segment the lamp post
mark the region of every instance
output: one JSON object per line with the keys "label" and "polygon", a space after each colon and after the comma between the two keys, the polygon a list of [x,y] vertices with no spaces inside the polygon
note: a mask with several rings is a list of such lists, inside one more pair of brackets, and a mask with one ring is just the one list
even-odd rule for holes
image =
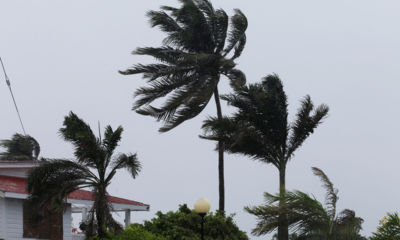
{"label": "lamp post", "polygon": [[204,219],[205,215],[209,212],[210,208],[210,203],[207,199],[203,198],[200,198],[194,205],[194,211],[200,215],[201,217],[201,240],[204,240]]}

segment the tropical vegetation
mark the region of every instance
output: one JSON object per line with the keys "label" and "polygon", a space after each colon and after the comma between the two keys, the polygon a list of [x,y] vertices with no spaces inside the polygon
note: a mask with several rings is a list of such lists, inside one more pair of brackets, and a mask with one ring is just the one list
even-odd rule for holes
{"label": "tropical vegetation", "polygon": [[143,225],[135,224],[131,224],[131,225],[127,227],[122,231],[116,234],[112,235],[111,239],[116,240],[167,240],[167,239],[161,236],[152,233],[146,230],[141,226]]}
{"label": "tropical vegetation", "polygon": [[387,215],[380,220],[377,230],[370,239],[371,240],[400,240],[400,217],[398,213],[388,213]]}
{"label": "tropical vegetation", "polygon": [[[222,121],[222,110],[219,95],[218,85],[222,75],[230,79],[230,85],[234,88],[242,86],[245,82],[245,75],[237,69],[234,60],[240,56],[245,46],[246,40],[247,19],[241,11],[236,9],[230,21],[225,11],[221,9],[215,9],[209,0],[179,0],[183,4],[178,8],[167,6],[162,6],[160,11],[149,11],[147,15],[153,28],[158,27],[167,35],[161,47],[150,47],[138,48],[133,54],[152,56],[158,62],[153,64],[138,64],[127,70],[119,72],[126,75],[135,74],[143,74],[143,78],[147,80],[148,86],[137,89],[135,93],[136,100],[132,109],[140,114],[151,116],[165,123],[159,130],[163,132],[171,130],[187,120],[196,117],[207,106],[210,99],[214,96],[217,112],[217,120]],[[220,212],[225,210],[224,167],[224,142],[218,138],[219,208]],[[158,107],[151,105],[157,99],[162,99],[165,103]]]}
{"label": "tropical vegetation", "polygon": [[104,135],[96,137],[89,125],[72,112],[64,119],[63,126],[59,132],[63,138],[74,146],[74,154],[77,160],[48,160],[41,162],[40,166],[33,169],[30,173],[27,180],[27,189],[30,194],[28,200],[31,210],[40,217],[40,213],[43,213],[49,210],[56,211],[63,211],[66,196],[73,191],[84,188],[89,188],[93,191],[94,203],[89,213],[89,217],[86,226],[86,232],[88,236],[98,235],[99,239],[107,237],[108,232],[117,232],[123,228],[114,220],[111,214],[112,207],[107,200],[108,193],[106,189],[119,169],[127,169],[133,178],[137,176],[141,169],[141,165],[137,158],[136,154],[121,154],[115,155],[114,152],[120,141],[123,130],[121,126],[114,130],[109,125],[105,127]]}
{"label": "tropical vegetation", "polygon": [[[197,213],[190,209],[185,204],[180,206],[178,210],[174,212],[171,211],[166,213],[158,212],[156,213],[156,217],[149,221],[145,221],[143,225],[140,225],[143,229],[158,236],[161,236],[168,240],[200,240],[200,235],[201,217]],[[205,217],[204,226],[205,240],[221,240],[225,239],[236,240],[249,240],[246,234],[238,228],[233,219],[233,216],[225,216],[224,214],[216,213],[210,213]]]}
{"label": "tropical vegetation", "polygon": [[32,137],[28,135],[24,135],[16,133],[9,139],[0,141],[0,146],[6,150],[4,152],[0,152],[0,160],[38,160],[40,152],[40,146],[38,142]]}
{"label": "tropical vegetation", "polygon": [[276,195],[265,193],[265,204],[261,206],[251,207],[245,207],[246,211],[256,216],[258,220],[257,226],[252,230],[253,234],[259,236],[270,233],[280,226],[280,221],[279,215],[284,212],[287,217],[288,226],[292,233],[291,239],[300,240],[360,240],[367,239],[360,235],[361,226],[363,219],[356,216],[353,210],[348,209],[338,212],[336,207],[338,198],[338,191],[325,173],[316,167],[312,168],[314,174],[319,177],[326,192],[325,202],[325,206],[311,195],[300,191],[288,191],[284,197],[285,205],[281,206],[282,197],[280,194]]}
{"label": "tropical vegetation", "polygon": [[[205,132],[202,138],[214,140],[222,139],[225,144],[224,150],[228,152],[242,154],[251,157],[252,159],[271,164],[276,167],[279,172],[279,188],[281,209],[284,209],[286,190],[286,183],[285,185],[287,163],[293,158],[295,152],[314,131],[322,121],[328,114],[328,106],[323,104],[316,108],[308,95],[301,102],[301,106],[293,123],[288,123],[288,108],[287,97],[280,79],[277,75],[267,75],[262,82],[236,88],[232,94],[228,94],[220,97],[237,110],[231,117],[225,117],[221,120],[213,117],[205,121],[203,128]],[[279,217],[278,236],[279,240],[288,240],[288,221],[285,214],[281,213]]]}

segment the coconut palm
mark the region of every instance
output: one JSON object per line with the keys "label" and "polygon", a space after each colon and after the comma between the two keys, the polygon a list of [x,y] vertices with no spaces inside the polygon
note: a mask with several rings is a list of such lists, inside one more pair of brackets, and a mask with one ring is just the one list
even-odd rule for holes
{"label": "coconut palm", "polygon": [[[253,159],[274,165],[279,170],[279,188],[280,196],[284,199],[286,191],[285,183],[286,169],[287,164],[292,158],[295,152],[314,131],[326,116],[329,108],[325,105],[321,105],[315,108],[309,96],[306,96],[301,102],[301,106],[293,123],[288,123],[287,97],[283,89],[282,83],[277,75],[268,75],[262,82],[241,87],[236,89],[234,93],[222,96],[222,99],[227,101],[229,105],[234,106],[237,110],[232,117],[224,117],[221,121],[213,117],[206,120],[203,126],[205,133],[202,137],[208,139],[217,140],[222,138],[225,145],[225,150],[231,153],[237,153],[249,156]],[[279,240],[288,240],[288,229],[284,214],[280,215],[280,225],[278,229],[278,236]],[[285,204],[282,199],[281,204]]]}
{"label": "coconut palm", "polygon": [[112,207],[107,200],[107,187],[111,182],[118,169],[126,168],[134,179],[142,168],[137,158],[136,154],[122,154],[114,155],[114,152],[120,140],[123,129],[121,126],[114,130],[109,126],[105,127],[104,138],[96,137],[92,131],[89,125],[72,112],[65,119],[63,125],[64,127],[60,129],[61,136],[67,141],[73,144],[76,161],[62,160],[51,160],[45,161],[31,171],[27,180],[27,189],[30,193],[29,200],[30,205],[34,207],[35,210],[44,211],[49,208],[53,210],[62,210],[65,202],[66,196],[73,191],[84,188],[88,188],[92,189],[94,198],[94,203],[91,209],[88,224],[88,231],[89,235],[93,235],[97,232],[98,236],[102,238],[107,236],[107,230],[113,231],[117,231],[122,228],[113,218],[111,214]]}
{"label": "coconut palm", "polygon": [[[222,111],[219,97],[218,84],[222,75],[226,76],[230,81],[231,86],[236,87],[245,84],[245,76],[240,70],[236,69],[234,60],[240,56],[246,43],[246,36],[247,20],[244,14],[236,8],[235,13],[230,22],[230,30],[228,16],[222,8],[216,10],[208,0],[179,0],[183,5],[179,8],[167,6],[162,6],[160,11],[151,11],[147,14],[153,27],[158,27],[167,34],[161,47],[146,47],[137,49],[133,54],[150,56],[156,59],[158,63],[144,65],[138,64],[127,70],[119,72],[126,75],[135,74],[143,74],[143,78],[147,80],[148,86],[139,88],[135,93],[136,100],[132,109],[140,114],[151,116],[164,123],[159,132],[169,131],[187,120],[195,117],[206,107],[210,99],[214,96],[217,112],[217,119],[222,120]],[[224,194],[224,173],[223,142],[219,140],[219,160],[218,164],[219,172],[219,209],[224,210],[225,199]],[[156,99],[163,99],[164,104],[157,106],[151,105]]]}
{"label": "coconut palm", "polygon": [[287,217],[288,226],[294,234],[296,240],[359,240],[366,239],[359,234],[364,219],[356,216],[354,211],[346,209],[337,214],[336,205],[338,198],[338,190],[334,188],[332,183],[323,171],[317,168],[312,168],[315,175],[320,178],[326,191],[325,206],[312,196],[300,191],[287,192],[284,200],[286,203],[283,210],[279,203],[283,198],[279,195],[273,195],[265,192],[266,205],[255,207],[246,207],[245,210],[253,215],[257,216],[258,220],[257,226],[252,233],[258,236],[270,233],[276,229],[279,225],[279,214],[284,211]]}
{"label": "coconut palm", "polygon": [[0,140],[0,147],[5,148],[5,152],[0,152],[0,160],[37,160],[40,152],[40,146],[38,142],[32,137],[28,135],[24,135],[15,133],[11,139],[5,140]]}

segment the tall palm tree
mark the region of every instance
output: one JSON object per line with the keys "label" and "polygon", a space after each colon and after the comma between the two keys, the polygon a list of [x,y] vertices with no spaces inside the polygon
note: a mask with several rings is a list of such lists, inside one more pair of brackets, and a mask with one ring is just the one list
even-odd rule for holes
{"label": "tall palm tree", "polygon": [[106,126],[103,139],[94,135],[89,125],[72,112],[64,119],[64,127],[60,129],[61,136],[67,141],[73,144],[76,161],[62,160],[53,160],[45,161],[31,171],[27,180],[27,189],[30,193],[29,202],[36,210],[47,210],[49,207],[54,210],[62,210],[67,195],[76,190],[84,188],[92,188],[95,201],[92,207],[90,213],[88,228],[89,235],[93,235],[96,231],[95,226],[97,226],[97,233],[100,238],[107,237],[107,230],[116,231],[122,228],[113,218],[111,214],[112,207],[107,200],[107,188],[118,169],[126,168],[134,179],[142,168],[137,158],[136,154],[124,154],[114,155],[114,152],[120,140],[123,129],[120,125],[115,131],[110,126]]}
{"label": "tall palm tree", "polygon": [[[280,196],[284,199],[286,191],[285,183],[286,169],[287,164],[292,158],[295,152],[304,142],[326,116],[329,108],[325,105],[320,105],[315,109],[310,97],[306,96],[301,102],[301,106],[297,114],[296,120],[292,123],[288,123],[287,98],[281,81],[277,75],[268,75],[262,82],[241,87],[236,89],[234,93],[222,96],[222,99],[227,101],[229,105],[236,107],[238,111],[231,117],[225,117],[221,120],[214,118],[207,119],[203,126],[205,134],[201,137],[212,140],[217,140],[222,138],[225,145],[225,150],[231,153],[237,153],[245,155],[257,160],[274,165],[279,170],[279,188]],[[285,214],[280,214],[280,225],[278,229],[278,236],[279,240],[288,240],[288,228]],[[284,202],[282,199],[281,203],[283,206]]]}
{"label": "tall palm tree", "polygon": [[0,152],[0,160],[37,160],[40,152],[40,146],[38,142],[32,137],[28,135],[24,135],[15,133],[11,139],[5,140],[0,140],[0,147],[5,148],[5,152]]}
{"label": "tall palm tree", "polygon": [[[183,5],[179,8],[167,6],[162,6],[160,11],[149,11],[148,15],[152,27],[158,27],[167,34],[162,46],[156,48],[152,47],[138,48],[133,54],[152,56],[158,63],[145,65],[138,64],[127,70],[119,72],[126,75],[135,74],[143,74],[143,78],[147,80],[149,86],[140,88],[135,93],[136,100],[132,109],[140,114],[152,116],[158,120],[164,122],[164,126],[160,128],[160,132],[169,131],[187,120],[195,117],[206,107],[210,99],[214,96],[217,112],[217,119],[222,120],[222,113],[218,89],[218,84],[222,75],[226,76],[230,81],[231,86],[237,88],[245,83],[245,76],[240,70],[236,69],[234,60],[240,56],[244,48],[246,41],[247,18],[240,10],[235,9],[235,14],[231,18],[229,31],[229,18],[225,11],[221,9],[216,10],[208,0],[179,0]],[[224,168],[223,147],[224,143],[220,140],[218,167],[219,171],[219,209],[224,210],[225,201],[224,188]],[[164,99],[164,104],[158,107],[151,105],[156,99]]]}
{"label": "tall palm tree", "polygon": [[283,198],[279,195],[273,195],[265,192],[266,205],[255,207],[245,207],[246,211],[256,216],[259,220],[257,226],[253,231],[253,234],[260,236],[271,232],[279,226],[279,215],[282,211],[286,213],[289,227],[293,232],[296,240],[361,240],[365,238],[359,234],[364,219],[356,216],[353,210],[346,209],[337,214],[336,205],[338,198],[338,190],[334,188],[332,183],[323,171],[314,167],[312,169],[315,175],[320,178],[326,191],[325,206],[315,198],[303,192],[299,191],[287,192],[285,199],[286,204],[282,210],[279,203]]}

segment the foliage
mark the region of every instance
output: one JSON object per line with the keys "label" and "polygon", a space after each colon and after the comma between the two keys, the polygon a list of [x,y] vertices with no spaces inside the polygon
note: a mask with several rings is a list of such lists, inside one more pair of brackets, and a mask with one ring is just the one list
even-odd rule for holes
{"label": "foliage", "polygon": [[28,135],[24,135],[16,133],[8,140],[0,140],[0,147],[5,148],[5,152],[0,152],[0,160],[37,160],[40,152],[40,146],[38,142],[32,137]]}
{"label": "foliage", "polygon": [[[186,204],[180,206],[179,210],[175,212],[170,211],[166,213],[158,212],[155,214],[158,216],[150,221],[145,221],[143,225],[143,229],[156,235],[165,237],[168,240],[200,240],[200,235],[201,217],[196,213],[188,208]],[[205,217],[204,228],[205,240],[220,240],[224,239],[237,240],[248,240],[246,234],[237,227],[233,220],[233,216],[224,216],[223,214],[215,213],[210,213]]]}
{"label": "foliage", "polygon": [[398,213],[388,213],[387,216],[383,217],[380,221],[377,230],[370,239],[373,240],[400,240],[400,218]]}
{"label": "foliage", "polygon": [[[224,142],[225,150],[231,153],[235,153],[242,154],[256,160],[274,165],[279,170],[279,190],[281,198],[281,204],[284,204],[284,196],[286,192],[285,182],[286,168],[287,163],[291,160],[295,152],[314,131],[321,123],[328,113],[328,106],[322,104],[316,108],[308,95],[301,102],[301,106],[297,113],[295,121],[291,123],[288,122],[288,109],[287,96],[283,89],[283,84],[277,75],[268,75],[262,82],[236,88],[234,93],[220,97],[236,108],[236,112],[230,117],[224,117],[221,121],[213,116],[203,123],[204,134],[200,137],[211,140],[221,140]],[[289,239],[286,217],[282,212],[279,216],[278,236],[279,240],[285,240]]]}
{"label": "foliage", "polygon": [[[147,15],[152,27],[158,27],[167,34],[161,47],[150,47],[138,48],[133,53],[139,55],[145,55],[153,57],[158,63],[145,65],[138,64],[127,70],[119,72],[126,75],[135,74],[143,74],[143,78],[147,80],[149,86],[140,88],[134,93],[137,98],[133,108],[140,114],[153,116],[158,120],[162,120],[166,124],[159,130],[163,132],[170,130],[183,122],[196,116],[205,108],[217,87],[220,75],[224,75],[231,79],[231,86],[239,86],[245,83],[244,73],[235,68],[234,59],[240,56],[244,48],[246,40],[247,19],[241,11],[236,9],[235,14],[231,19],[231,26],[229,31],[229,17],[223,9],[214,9],[211,3],[207,0],[184,0],[180,8],[162,6],[160,11],[149,11]],[[165,104],[159,108],[149,105],[158,98],[165,99]],[[227,56],[233,50],[232,57]]]}
{"label": "foliage", "polygon": [[111,214],[112,207],[107,200],[107,187],[118,170],[124,168],[128,170],[134,179],[142,168],[137,158],[136,154],[121,154],[114,156],[114,152],[120,140],[123,129],[120,125],[115,131],[110,126],[106,126],[103,139],[95,136],[88,124],[72,112],[64,118],[64,127],[60,129],[61,136],[67,141],[73,144],[76,161],[64,160],[45,160],[37,167],[30,172],[27,181],[27,190],[30,194],[28,202],[33,213],[39,214],[48,210],[59,211],[63,210],[65,201],[68,194],[76,190],[84,188],[92,188],[94,199],[94,203],[89,213],[89,219],[86,224],[87,228],[86,234],[93,237],[96,233],[102,238],[107,236],[107,230],[112,232],[121,230],[122,228],[113,218]]}
{"label": "foliage", "polygon": [[327,115],[329,107],[323,104],[315,108],[309,96],[306,96],[301,102],[301,106],[298,111],[296,120],[292,123],[288,123],[287,98],[281,81],[277,75],[269,75],[260,83],[252,84],[236,89],[234,93],[222,96],[221,98],[227,101],[229,105],[234,106],[237,110],[232,117],[224,117],[223,122],[219,122],[214,118],[210,118],[204,123],[203,128],[206,132],[202,137],[214,140],[222,137],[224,139],[226,150],[232,153],[239,153],[260,161],[272,164],[279,169],[282,169],[293,156],[295,152],[314,131]]}
{"label": "foliage", "polygon": [[[230,85],[234,88],[242,86],[246,81],[244,73],[237,69],[234,60],[240,56],[246,44],[246,30],[248,25],[247,18],[239,9],[235,9],[235,13],[230,19],[224,10],[214,8],[209,0],[179,0],[182,5],[178,8],[167,6],[162,6],[160,11],[149,11],[148,15],[152,27],[158,27],[167,35],[163,41],[163,47],[145,47],[136,49],[132,54],[151,56],[158,62],[151,64],[137,64],[125,71],[120,71],[121,74],[129,75],[134,74],[143,74],[143,78],[147,80],[148,86],[137,89],[135,93],[136,100],[132,109],[140,114],[151,116],[165,124],[158,131],[165,132],[171,130],[187,120],[194,118],[206,107],[213,96],[215,100],[218,120],[222,120],[222,113],[218,90],[218,85],[221,75],[226,76],[230,81]],[[219,141],[218,165],[219,183],[219,210],[224,212],[225,206],[223,142]],[[156,99],[165,102],[160,106],[156,107],[152,104]]]}
{"label": "foliage", "polygon": [[[164,237],[158,236],[144,229],[141,225],[136,224],[132,224],[119,233],[115,234],[111,234],[111,239],[116,240],[166,240]],[[89,240],[93,240],[97,238],[89,238]]]}
{"label": "foliage", "polygon": [[258,221],[256,228],[252,232],[258,236],[270,233],[276,229],[279,225],[279,214],[284,213],[287,217],[288,226],[294,235],[292,235],[293,239],[302,240],[315,240],[319,239],[330,240],[349,240],[366,239],[359,234],[363,221],[360,217],[356,217],[355,212],[351,210],[346,209],[337,214],[336,209],[336,203],[338,199],[338,190],[334,188],[332,183],[323,171],[317,168],[313,168],[314,174],[320,178],[326,191],[325,206],[315,198],[301,191],[286,192],[284,199],[285,203],[283,207],[279,204],[282,199],[281,195],[273,195],[265,192],[265,205],[254,207],[246,207],[245,210],[257,217]]}

